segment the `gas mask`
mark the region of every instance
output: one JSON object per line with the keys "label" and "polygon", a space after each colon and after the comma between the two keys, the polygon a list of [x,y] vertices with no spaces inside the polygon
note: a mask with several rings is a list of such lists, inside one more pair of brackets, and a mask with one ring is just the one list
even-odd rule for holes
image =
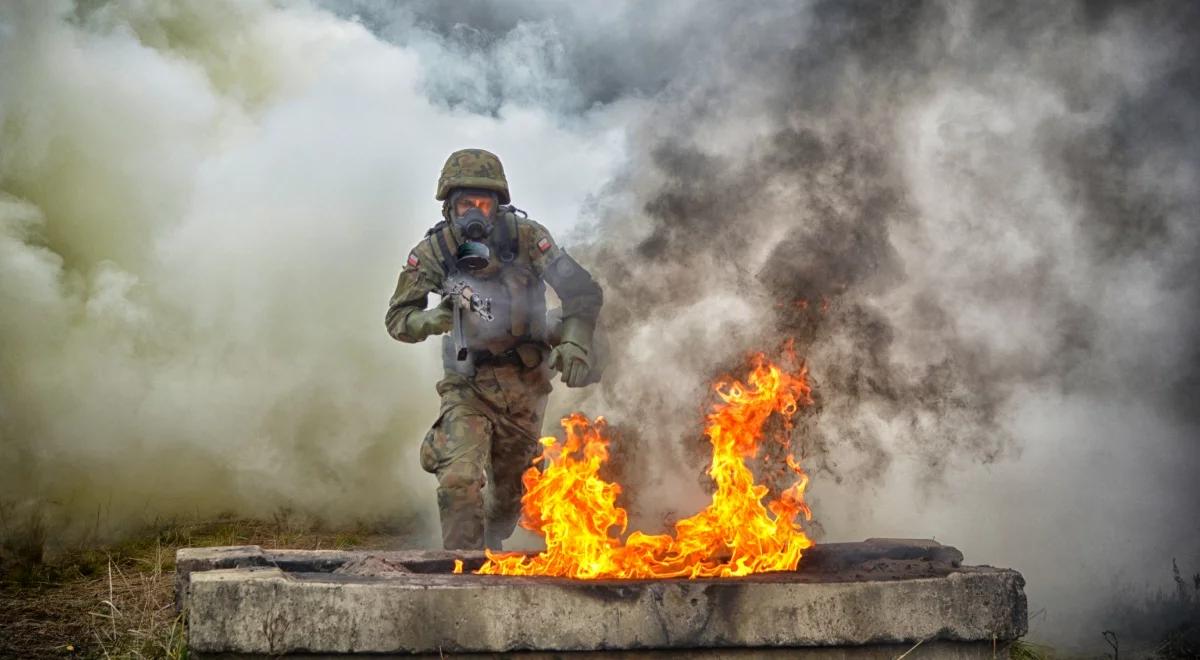
{"label": "gas mask", "polygon": [[455,217],[454,222],[456,231],[469,240],[476,241],[482,241],[492,232],[492,226],[490,220],[478,207],[471,207],[465,215]]}
{"label": "gas mask", "polygon": [[459,247],[456,256],[457,265],[464,270],[477,271],[486,268],[490,262],[490,250],[484,241],[492,232],[491,212],[497,203],[493,194],[467,190],[455,194],[451,201],[456,212],[460,201],[466,200],[473,204],[462,214],[454,213],[452,222],[457,233],[466,239]]}

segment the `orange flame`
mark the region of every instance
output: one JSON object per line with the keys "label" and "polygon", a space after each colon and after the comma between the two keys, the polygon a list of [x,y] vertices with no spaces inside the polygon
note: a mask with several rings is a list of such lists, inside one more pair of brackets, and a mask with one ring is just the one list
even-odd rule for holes
{"label": "orange flame", "polygon": [[803,367],[790,374],[756,354],[747,383],[721,378],[713,386],[720,399],[707,416],[705,432],[712,446],[712,462],[708,472],[717,485],[710,504],[702,511],[675,524],[673,534],[650,535],[635,531],[622,541],[628,521],[627,512],[615,503],[621,487],[597,475],[608,456],[605,419],[590,421],[579,412],[561,420],[567,436],[561,444],[553,437],[542,438],[543,452],[534,463],[544,462],[544,468],[532,467],[523,474],[524,487],[522,526],[546,538],[546,550],[536,555],[487,551],[487,560],[477,573],[507,575],[548,575],[583,579],[741,576],[752,573],[796,569],[803,551],[812,545],[796,518],[812,516],[803,498],[808,478],[789,452],[786,463],[798,480],[763,507],[768,487],[757,483],[746,461],[758,453],[765,423],[772,414],[782,415],[786,434],[781,441],[787,444],[792,418],[801,405],[811,404],[810,390]]}

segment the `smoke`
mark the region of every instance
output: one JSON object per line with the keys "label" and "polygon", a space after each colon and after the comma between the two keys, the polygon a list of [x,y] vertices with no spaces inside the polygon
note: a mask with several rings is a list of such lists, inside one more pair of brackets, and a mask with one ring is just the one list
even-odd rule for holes
{"label": "smoke", "polygon": [[[504,153],[513,185],[550,217],[574,217],[594,182],[621,158],[604,117],[565,124],[533,104],[503,104],[490,114],[465,113],[431,101],[422,90],[430,71],[417,46],[402,47],[382,41],[362,26],[313,6],[198,2],[6,3],[0,14],[0,466],[0,507],[6,535],[41,528],[53,547],[85,536],[111,538],[153,520],[221,514],[268,515],[282,507],[338,525],[380,521],[424,539],[436,537],[433,479],[417,467],[416,448],[436,413],[437,347],[398,346],[383,330],[382,316],[404,258],[440,213],[432,196],[438,168],[448,152],[471,144]],[[532,182],[540,178],[552,185],[539,196]]]}
{"label": "smoke", "polygon": [[1185,569],[1200,563],[1198,385],[1200,67],[1191,51],[1200,31],[1200,9],[1187,3],[766,2],[743,8],[723,4],[503,2],[155,3],[130,0],[105,3],[14,3],[0,12],[0,469],[6,520],[41,514],[59,536],[86,530],[99,517],[109,534],[156,515],[268,512],[282,505],[335,521],[362,518],[413,521],[428,536],[434,482],[416,468],[415,449],[435,411],[436,346],[395,346],[379,323],[399,262],[437,216],[432,183],[447,152],[470,144],[495,150],[505,161],[517,204],[545,223],[602,282],[612,361],[601,386],[554,396],[552,410],[606,415],[620,436],[614,451],[640,526],[654,527],[706,500],[697,435],[713,375],[738,369],[746,354],[792,340],[809,365],[817,399],[798,432],[821,539],[930,535],[962,548],[970,562],[1014,566],[1027,576],[1036,636],[1060,643],[1092,642],[1105,622],[1095,610],[1121,589],[1165,582],[1171,556]]}
{"label": "smoke", "polygon": [[961,547],[970,561],[1011,565],[1026,572],[1034,610],[1045,609],[1033,631],[1061,643],[1084,643],[1101,630],[1093,604],[1121,594],[1113,585],[1162,583],[1171,555],[1200,560],[1197,418],[1199,252],[1197,116],[1200,68],[1189,54],[1200,27],[1195,6],[1016,5],[817,2],[797,9],[723,14],[723,30],[705,36],[709,54],[681,72],[635,129],[628,180],[616,182],[589,257],[604,276],[612,341],[624,349],[602,389],[586,402],[616,419],[635,419],[643,431],[626,435],[627,451],[651,456],[637,483],[662,509],[680,505],[666,493],[695,491],[689,473],[663,466],[703,465],[699,452],[680,451],[695,430],[678,422],[696,414],[697,383],[749,352],[792,339],[809,363],[819,400],[798,437],[813,477],[812,498],[821,531],[836,539],[878,535],[938,537]]}
{"label": "smoke", "polygon": [[[1188,54],[1200,24],[1195,7],[1019,4],[761,3],[751,11],[706,3],[668,10],[626,6],[554,8],[465,3],[430,20],[452,42],[463,22],[496,39],[536,20],[569,37],[555,68],[574,92],[558,106],[564,112],[628,95],[654,100],[629,128],[629,162],[596,198],[589,245],[576,250],[605,284],[607,329],[616,351],[604,384],[557,406],[606,414],[620,430],[616,466],[641,526],[658,526],[705,499],[696,440],[707,383],[717,373],[735,369],[746,353],[793,340],[808,360],[819,400],[799,433],[822,537],[932,536],[960,546],[971,561],[1015,566],[1030,579],[1035,635],[1059,643],[1098,643],[1104,602],[1166,579],[1171,555],[1200,559],[1196,380],[1197,280],[1197,67]],[[593,84],[634,69],[658,75],[626,75],[624,93]]]}

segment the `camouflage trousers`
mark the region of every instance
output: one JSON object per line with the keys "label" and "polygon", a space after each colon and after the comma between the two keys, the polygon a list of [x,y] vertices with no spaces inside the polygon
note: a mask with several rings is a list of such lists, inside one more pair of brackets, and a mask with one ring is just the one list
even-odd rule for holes
{"label": "camouflage trousers", "polygon": [[436,386],[441,399],[440,416],[426,436],[420,451],[421,466],[438,478],[438,498],[443,544],[446,549],[501,549],[503,540],[511,535],[519,518],[523,487],[521,476],[539,452],[538,444],[547,397],[551,389],[548,370],[544,367],[529,369],[515,365],[479,366],[473,379],[450,373]]}

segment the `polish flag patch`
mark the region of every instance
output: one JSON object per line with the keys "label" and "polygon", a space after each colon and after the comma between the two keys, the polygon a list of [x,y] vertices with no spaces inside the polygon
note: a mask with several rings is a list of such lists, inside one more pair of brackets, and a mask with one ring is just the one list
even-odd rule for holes
{"label": "polish flag patch", "polygon": [[407,266],[411,268],[417,268],[419,264],[419,259],[417,255],[413,251],[408,257],[407,262]]}
{"label": "polish flag patch", "polygon": [[551,248],[552,244],[548,238],[543,237],[537,242],[537,246],[542,253],[547,252]]}

